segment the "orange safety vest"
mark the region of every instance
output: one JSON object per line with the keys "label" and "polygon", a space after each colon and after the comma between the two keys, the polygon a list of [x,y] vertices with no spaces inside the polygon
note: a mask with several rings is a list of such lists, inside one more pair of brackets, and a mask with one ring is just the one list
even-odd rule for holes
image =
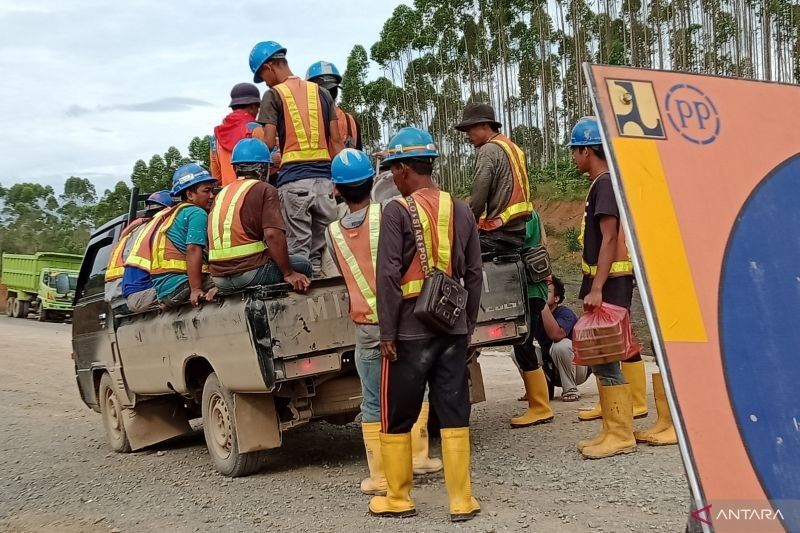
{"label": "orange safety vest", "polygon": [[[633,276],[633,265],[629,253],[621,221],[618,234],[617,245],[609,274],[609,277]],[[581,261],[582,270],[583,274],[588,276],[593,277],[597,274],[597,265],[589,265],[582,256]],[[581,229],[578,238],[579,244],[583,249],[586,224],[586,208],[581,223]],[[588,207],[588,197],[596,180],[594,180],[590,186],[586,201],[586,207]]]}
{"label": "orange safety vest", "polygon": [[144,218],[136,218],[121,231],[120,238],[111,253],[105,274],[105,282],[109,282],[123,277],[124,273],[125,259],[123,256],[124,249],[132,236],[135,229],[141,226],[149,220]]}
{"label": "orange safety vest", "polygon": [[337,106],[336,109],[337,121],[341,139],[343,140],[345,148],[356,148],[358,135],[358,127],[354,117]]}
{"label": "orange safety vest", "polygon": [[318,161],[332,161],[328,149],[328,142],[322,103],[319,92],[319,86],[311,82],[307,82],[296,77],[291,77],[273,88],[279,96],[282,102],[285,138],[282,150],[282,157],[281,166],[292,163]]}
{"label": "orange safety vest", "polygon": [[262,253],[268,247],[264,241],[250,238],[244,230],[241,218],[241,211],[247,195],[258,181],[254,179],[240,179],[224,187],[216,198],[208,220],[209,262],[216,262],[245,257]]}
{"label": "orange safety vest", "polygon": [[377,310],[376,287],[377,251],[381,217],[381,205],[373,203],[368,206],[367,214],[363,223],[358,228],[344,228],[339,221],[331,223],[328,229],[339,266],[348,290],[350,305],[350,316],[356,324],[378,324]]}
{"label": "orange safety vest", "polygon": [[[427,188],[416,191],[412,196],[417,204],[423,231],[424,244],[431,267],[442,271],[452,277],[452,253],[454,229],[454,203],[452,197],[449,193],[433,188]],[[404,299],[416,297],[421,291],[424,278],[424,273],[419,253],[416,251],[414,258],[401,279],[401,291]],[[408,203],[403,197],[396,200],[408,209]]]}
{"label": "orange safety vest", "polygon": [[[170,208],[158,212],[138,236],[130,253],[125,262],[126,266],[133,266],[146,271],[152,276],[169,273],[186,273],[188,268],[185,254],[179,250],[167,236],[167,232],[171,227],[180,211],[194,204],[183,202]],[[205,264],[202,271],[207,272]]]}
{"label": "orange safety vest", "polygon": [[510,221],[523,216],[530,217],[533,209],[533,205],[530,200],[530,192],[525,155],[520,148],[504,135],[498,134],[488,142],[495,144],[502,148],[508,159],[512,173],[514,184],[511,195],[508,202],[498,216],[488,219],[485,211],[478,223],[479,230],[492,231],[499,229]]}

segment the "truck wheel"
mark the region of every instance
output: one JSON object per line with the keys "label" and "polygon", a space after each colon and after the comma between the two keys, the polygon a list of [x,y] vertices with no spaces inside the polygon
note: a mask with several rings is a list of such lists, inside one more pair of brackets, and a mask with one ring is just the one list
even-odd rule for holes
{"label": "truck wheel", "polygon": [[14,304],[16,300],[17,299],[13,297],[9,297],[7,298],[6,307],[6,315],[9,317],[14,317]]}
{"label": "truck wheel", "polygon": [[48,320],[47,310],[43,308],[40,307],[38,320],[41,322],[47,322]]}
{"label": "truck wheel", "polygon": [[111,447],[115,452],[122,453],[126,453],[131,451],[130,443],[127,436],[123,421],[123,409],[112,386],[112,380],[108,374],[104,373],[101,379],[99,390],[100,409],[108,441]]}
{"label": "truck wheel", "polygon": [[246,476],[257,472],[262,466],[265,452],[261,451],[242,453],[238,451],[234,413],[234,405],[232,393],[222,387],[215,373],[211,373],[207,378],[204,385],[202,397],[202,414],[204,434],[208,450],[216,469],[225,476],[234,477]]}
{"label": "truck wheel", "polygon": [[17,318],[26,318],[29,310],[29,302],[25,300],[15,299],[14,304],[14,316]]}

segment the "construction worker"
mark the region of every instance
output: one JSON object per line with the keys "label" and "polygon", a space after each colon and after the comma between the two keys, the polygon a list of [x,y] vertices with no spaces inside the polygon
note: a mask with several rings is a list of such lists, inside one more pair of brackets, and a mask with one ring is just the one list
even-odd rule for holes
{"label": "construction worker", "polygon": [[152,221],[137,239],[126,261],[126,266],[134,266],[144,269],[151,275],[159,303],[165,308],[176,307],[188,302],[197,307],[203,299],[209,301],[213,300],[217,290],[207,272],[204,255],[207,247],[206,231],[208,215],[214,196],[213,188],[218,181],[197,163],[191,163],[179,167],[173,174],[171,196],[180,198],[180,203],[172,207],[156,220]]}
{"label": "construction worker", "polygon": [[[278,146],[274,146],[270,152],[270,165],[268,183],[276,187],[278,172],[281,162],[281,156]],[[265,142],[265,136],[263,127],[259,122],[254,121],[247,124],[247,128],[248,132],[246,138],[255,138]]]}
{"label": "construction worker", "polygon": [[[470,520],[480,511],[480,505],[471,493],[470,470],[469,393],[467,364],[469,338],[476,322],[482,285],[482,266],[479,242],[474,218],[468,207],[437,187],[431,176],[434,162],[439,154],[430,134],[418,128],[403,128],[390,140],[388,152],[382,166],[391,170],[397,188],[404,197],[387,203],[382,212],[378,250],[376,291],[381,340],[382,368],[381,397],[381,450],[387,483],[387,495],[372,497],[369,507],[372,514],[402,517],[416,515],[416,509],[410,496],[413,469],[411,431],[423,402],[426,382],[430,389],[430,401],[440,421],[443,464],[452,521]],[[409,208],[409,196],[413,197],[422,227],[423,240],[431,264],[456,279],[462,279],[468,294],[465,312],[460,314],[454,327],[448,334],[435,330],[415,318],[414,309],[424,281],[424,271],[418,251]]]}
{"label": "construction worker", "polygon": [[235,181],[236,177],[230,161],[232,150],[238,141],[251,135],[252,129],[248,126],[256,117],[260,106],[261,96],[258,88],[250,83],[238,83],[230,91],[231,100],[229,106],[232,110],[214,130],[212,141],[210,157],[210,173],[224,186]]}
{"label": "construction worker", "polygon": [[[375,172],[366,153],[347,147],[335,157],[332,163],[332,181],[337,192],[343,199],[348,208],[347,214],[340,220],[329,225],[327,236],[334,260],[345,281],[348,290],[351,316],[356,325],[355,361],[362,388],[362,430],[370,473],[370,477],[361,481],[361,492],[371,495],[386,495],[386,482],[382,462],[379,433],[381,428],[379,399],[381,374],[380,334],[376,300],[376,267],[382,204],[370,202]],[[418,475],[437,472],[444,468],[440,459],[430,459],[427,429],[429,406],[424,401],[421,410],[411,432],[413,473]]]}
{"label": "construction worker", "polygon": [[264,94],[257,121],[264,125],[265,142],[271,150],[279,143],[282,159],[277,181],[286,227],[286,235],[290,254],[298,254],[310,258],[315,276],[321,272],[321,260],[325,247],[325,231],[328,225],[337,219],[337,211],[330,176],[330,161],[343,147],[339,132],[333,99],[325,89],[294,76],[286,60],[286,49],[273,41],[257,43],[251,52],[249,62],[256,83],[263,81],[272,89]]}
{"label": "construction worker", "polygon": [[[306,80],[315,83],[328,91],[335,103],[337,100],[342,81],[342,77],[334,64],[324,61],[318,61],[310,66],[306,73]],[[337,104],[336,109],[337,121],[342,141],[345,148],[355,148],[359,150],[363,149],[360,126],[357,120],[350,114],[342,110]]]}
{"label": "construction worker", "polygon": [[[591,183],[587,199],[580,237],[583,249],[582,256],[583,278],[579,294],[585,311],[594,311],[604,302],[630,309],[633,289],[633,271],[620,220],[620,213],[614,194],[608,165],[603,148],[598,121],[595,117],[584,117],[577,122],[572,131],[570,144],[573,159],[578,169],[589,176]],[[603,419],[603,429],[595,438],[582,441],[577,445],[584,457],[596,459],[636,450],[636,443],[633,433],[634,404],[642,403],[646,417],[644,365],[638,353],[631,362],[623,363],[616,362],[591,366],[598,382],[601,408],[596,411]],[[637,370],[633,373],[622,371],[626,363]],[[627,379],[630,374],[635,379]]]}
{"label": "construction worker", "polygon": [[[526,392],[525,397],[528,403],[528,408],[521,416],[511,418],[511,428],[519,428],[551,422],[554,417],[549,401],[549,393],[545,374],[539,363],[534,343],[535,335],[529,335],[524,344],[513,346],[514,357],[521,373]],[[527,287],[530,315],[530,331],[535,331],[540,321],[540,313],[545,306],[548,295],[548,284],[546,280],[536,283],[528,283]],[[536,211],[531,210],[532,218],[525,224],[525,239],[523,244],[529,249],[546,243],[546,236],[543,225]]]}
{"label": "construction worker", "polygon": [[118,241],[112,250],[105,274],[105,296],[115,313],[122,314],[131,312],[135,313],[152,306],[156,300],[149,274],[134,267],[125,268],[125,261],[131,250],[138,234],[144,229],[145,224],[153,218],[155,214],[166,208],[171,207],[173,203],[168,191],[164,190],[153,193],[146,199],[144,216],[131,220],[122,231]]}
{"label": "construction worker", "polygon": [[240,140],[233,149],[231,160],[237,179],[219,192],[208,219],[209,267],[214,283],[221,293],[230,293],[249,286],[266,285],[284,282],[289,283],[295,290],[304,291],[308,288],[311,265],[307,258],[300,256],[289,256],[286,241],[277,190],[266,182],[270,169],[270,151],[261,140],[254,138]]}
{"label": "construction worker", "polygon": [[487,103],[473,103],[465,106],[462,121],[454,128],[466,133],[467,140],[476,148],[474,178],[470,193],[469,202],[480,232],[481,247],[484,253],[502,253],[521,250],[525,241],[526,223],[531,217],[532,208],[525,153],[507,137],[500,133],[501,123],[496,120],[494,109]]}

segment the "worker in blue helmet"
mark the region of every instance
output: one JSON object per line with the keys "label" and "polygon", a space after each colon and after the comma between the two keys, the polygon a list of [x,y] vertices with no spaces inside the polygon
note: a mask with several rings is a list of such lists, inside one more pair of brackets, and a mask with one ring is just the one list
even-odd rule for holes
{"label": "worker in blue helmet", "polygon": [[225,186],[219,193],[211,211],[208,229],[209,249],[209,268],[214,282],[221,294],[228,294],[253,286],[289,283],[296,291],[304,291],[308,288],[311,265],[308,259],[299,255],[289,256],[278,191],[267,182],[270,170],[271,156],[268,147],[258,138],[241,139],[233,149],[231,160],[237,180]]}
{"label": "worker in blue helmet", "polygon": [[[586,312],[596,311],[603,303],[611,304],[630,309],[633,289],[633,271],[620,219],[620,211],[614,193],[606,155],[603,146],[599,123],[596,117],[583,117],[574,125],[569,144],[574,162],[578,169],[589,177],[591,183],[587,197],[580,239],[583,245],[582,262],[583,277],[579,294]],[[579,412],[579,420],[603,419],[602,430],[596,437],[579,442],[578,447],[585,458],[598,459],[636,450],[636,442],[633,432],[633,417],[647,414],[644,392],[645,381],[644,368],[641,356],[637,353],[625,361],[590,366],[597,379],[600,399],[599,406]]]}
{"label": "worker in blue helmet", "polygon": [[[332,63],[325,61],[318,61],[310,66],[307,70],[306,75],[306,80],[317,84],[326,89],[331,95],[334,101],[337,101],[341,84],[343,80],[336,66]],[[360,125],[354,116],[344,111],[337,105],[336,107],[337,121],[343,143],[345,148],[354,148],[359,150],[363,149],[361,136]]]}
{"label": "worker in blue helmet", "polygon": [[[383,359],[381,393],[381,428],[379,437],[387,488],[387,496],[373,496],[368,508],[373,515],[403,517],[417,514],[410,496],[414,458],[413,432],[415,423],[423,407],[426,384],[430,387],[431,408],[437,413],[441,427],[442,459],[452,521],[470,520],[480,511],[480,504],[471,494],[470,469],[469,392],[467,364],[469,339],[477,319],[483,280],[480,245],[474,215],[467,205],[438,188],[432,177],[433,164],[439,153],[430,133],[418,128],[403,128],[390,140],[382,166],[391,170],[396,185],[403,197],[389,202],[382,210],[377,258],[376,302],[380,326],[380,348]],[[452,326],[439,328],[418,318],[417,303],[420,297],[430,294],[426,273],[433,268],[454,279],[462,280],[467,299]],[[427,259],[424,264],[417,244],[426,251]]]}
{"label": "worker in blue helmet", "polygon": [[[380,391],[381,369],[380,334],[376,300],[376,267],[381,218],[381,204],[371,202],[371,193],[376,172],[366,153],[347,147],[335,157],[332,163],[332,180],[338,194],[347,206],[348,210],[341,220],[330,225],[328,229],[328,245],[337,268],[342,274],[348,291],[351,317],[355,324],[356,332],[355,362],[362,388],[362,430],[370,476],[361,482],[361,492],[371,495],[385,495],[387,490],[380,444]],[[430,458],[427,433],[428,407],[425,402],[411,432],[413,472],[420,475],[441,471],[442,460]]]}
{"label": "worker in blue helmet", "polygon": [[179,167],[173,174],[171,196],[180,201],[164,215],[149,225],[142,238],[135,243],[125,265],[138,266],[150,273],[159,303],[165,308],[174,308],[189,302],[196,306],[204,300],[213,300],[216,290],[207,271],[205,255],[208,246],[206,232],[209,211],[214,198],[214,190],[217,180],[199,164],[191,163]]}
{"label": "worker in blue helmet", "polygon": [[270,149],[280,145],[281,163],[276,183],[280,194],[290,254],[307,256],[312,264],[315,275],[322,276],[322,259],[326,248],[325,228],[337,218],[337,209],[331,182],[331,160],[343,148],[334,101],[328,91],[314,83],[306,81],[294,75],[286,59],[286,49],[274,41],[265,41],[255,45],[250,55],[250,66],[256,81],[264,81],[272,89],[264,94],[257,121],[264,125],[264,140]]}
{"label": "worker in blue helmet", "polygon": [[156,296],[149,273],[138,268],[125,266],[125,262],[132,249],[134,244],[148,222],[174,204],[168,190],[153,192],[145,201],[145,208],[143,216],[134,219],[123,229],[117,242],[111,252],[105,275],[105,296],[115,314],[135,313],[152,307],[156,302]]}

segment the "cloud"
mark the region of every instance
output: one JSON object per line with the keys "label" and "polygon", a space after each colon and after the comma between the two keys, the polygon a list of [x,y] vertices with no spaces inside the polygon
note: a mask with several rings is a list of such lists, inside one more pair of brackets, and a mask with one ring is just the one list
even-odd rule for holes
{"label": "cloud", "polygon": [[93,108],[90,108],[74,104],[68,107],[65,114],[70,117],[78,117],[94,113],[102,113],[115,111],[136,112],[177,112],[189,110],[196,107],[208,107],[214,105],[209,102],[199,99],[183,97],[166,97],[145,102],[130,104],[99,105]]}

